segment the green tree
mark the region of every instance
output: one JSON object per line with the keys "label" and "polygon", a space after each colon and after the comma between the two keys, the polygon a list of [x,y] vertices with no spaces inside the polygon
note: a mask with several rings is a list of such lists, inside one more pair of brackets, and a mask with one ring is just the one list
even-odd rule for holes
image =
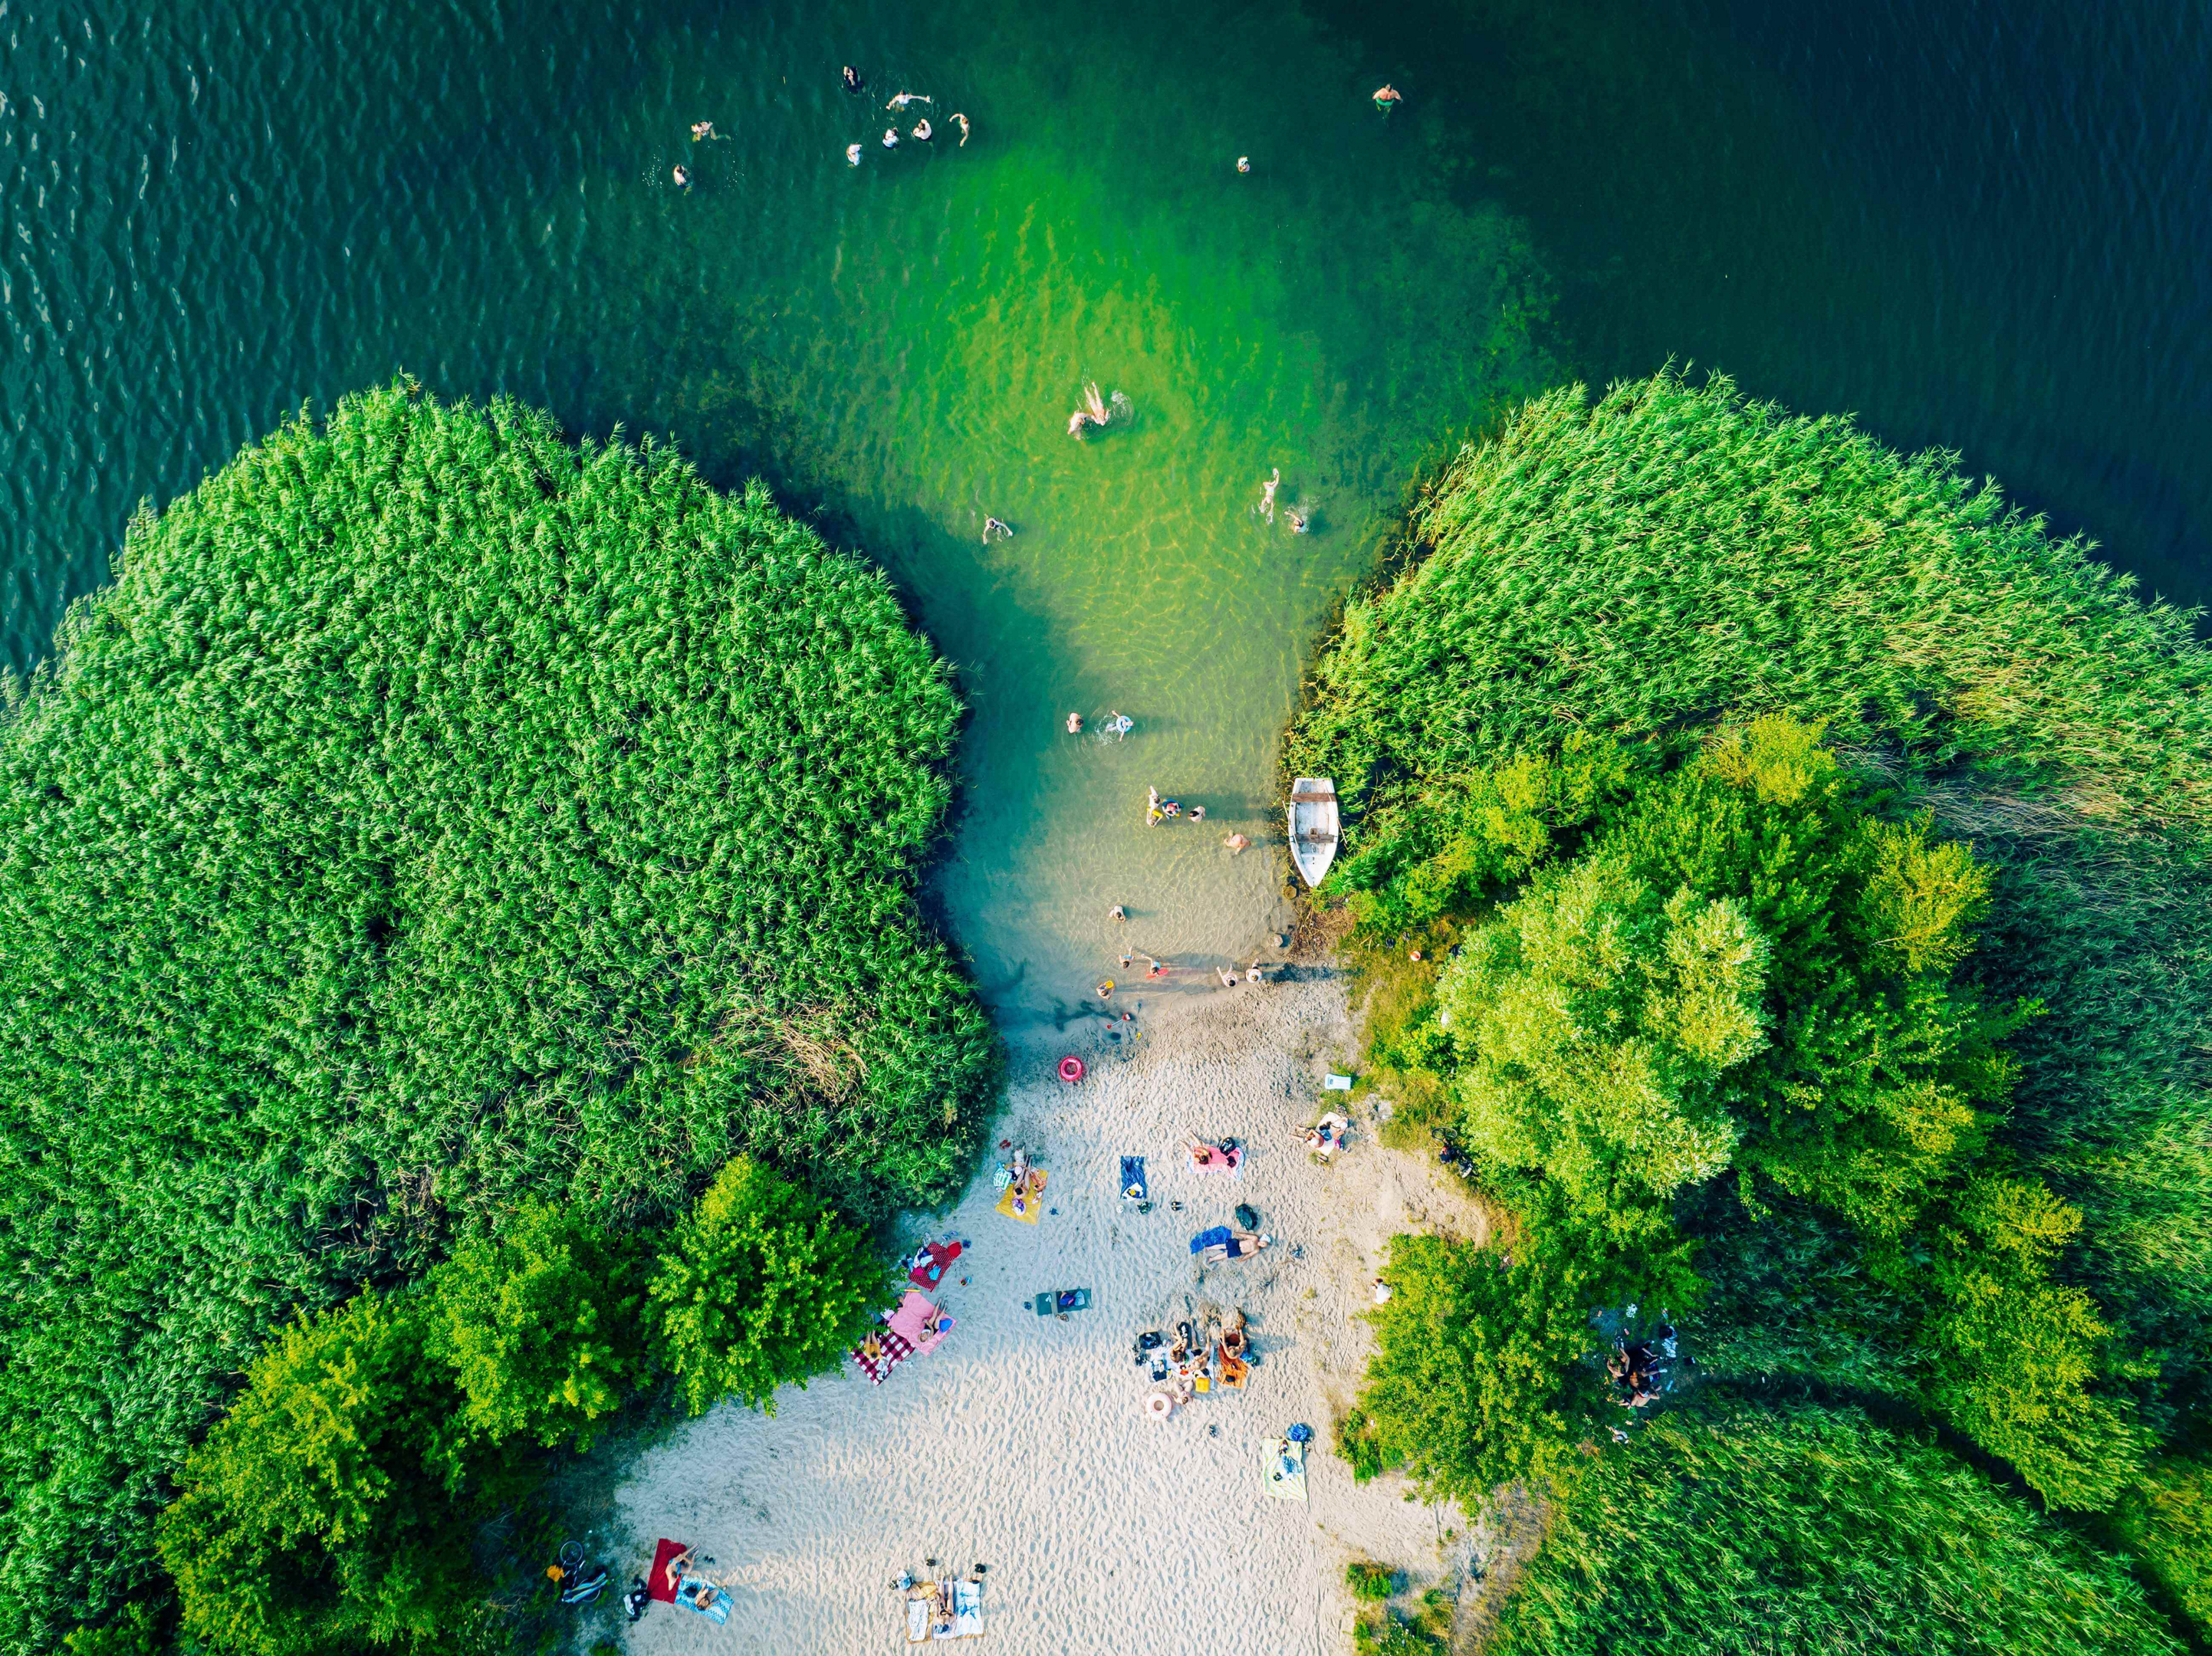
{"label": "green tree", "polygon": [[1698,1290],[1680,1253],[1648,1239],[1626,1253],[1601,1234],[1573,1233],[1553,1198],[1538,1191],[1531,1201],[1553,1206],[1523,1216],[1510,1239],[1487,1247],[1426,1234],[1395,1236],[1382,1275],[1392,1297],[1368,1313],[1376,1337],[1359,1400],[1382,1464],[1404,1466],[1425,1491],[1478,1506],[1499,1483],[1557,1477],[1613,1412],[1606,1403],[1592,1313],[1638,1296],[1684,1306]]}
{"label": "green tree", "polygon": [[1542,1168],[1592,1224],[1632,1224],[1686,1185],[1704,1182],[1729,1166],[1738,1133],[1718,1078],[1765,1045],[1761,1002],[1766,944],[1730,899],[1702,897],[1684,886],[1662,894],[1616,860],[1594,856],[1540,876],[1524,895],[1468,937],[1437,988],[1439,1016],[1462,1058],[1456,1081],[1468,1143],[1505,1168]]}
{"label": "green tree", "polygon": [[836,1369],[890,1291],[894,1277],[866,1235],[787,1181],[748,1158],[738,1157],[724,1167],[690,1214],[677,1225],[648,1288],[662,1358],[693,1415],[731,1396],[773,1414],[775,1388]]}
{"label": "green tree", "polygon": [[496,1236],[464,1247],[431,1271],[425,1282],[429,1349],[451,1366],[464,1400],[459,1420],[471,1432],[489,1441],[524,1435],[547,1447],[568,1440],[581,1450],[593,1441],[593,1422],[613,1410],[651,1374],[643,1312],[644,1253],[633,1240],[617,1236],[581,1210],[530,1201],[507,1217]]}
{"label": "green tree", "polygon": [[477,1619],[481,1592],[470,1550],[465,1474],[452,1423],[459,1401],[444,1365],[430,1359],[422,1319],[415,1306],[372,1292],[289,1325],[248,1368],[246,1389],[184,1465],[177,1501],[161,1515],[156,1533],[162,1560],[177,1583],[184,1632],[215,1649],[258,1656],[322,1656],[365,1643],[428,1652],[445,1649]]}

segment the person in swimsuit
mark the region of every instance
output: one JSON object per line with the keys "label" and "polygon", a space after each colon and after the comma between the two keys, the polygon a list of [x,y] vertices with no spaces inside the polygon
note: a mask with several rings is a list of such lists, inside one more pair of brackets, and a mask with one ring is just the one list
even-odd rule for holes
{"label": "person in swimsuit", "polygon": [[1292,533],[1301,535],[1307,533],[1310,519],[1295,509],[1285,508],[1285,518]]}
{"label": "person in swimsuit", "polygon": [[1109,911],[1110,918],[1117,921],[1126,921],[1127,917],[1125,907],[1118,903],[1112,906]]}
{"label": "person in swimsuit", "polygon": [[925,94],[915,94],[902,90],[884,106],[888,111],[902,112],[914,101],[933,102],[933,99]]}
{"label": "person in swimsuit", "polygon": [[963,148],[970,135],[970,124],[969,118],[963,113],[955,112],[950,118],[959,128],[961,134],[960,144]]}
{"label": "person in swimsuit", "polygon": [[858,94],[863,90],[864,83],[861,76],[851,65],[845,65],[842,70],[842,79],[844,88],[848,94]]}
{"label": "person in swimsuit", "polygon": [[1240,155],[1236,161],[1236,171],[1241,174],[1249,174],[1251,170],[1251,167],[1249,156]]}
{"label": "person in swimsuit", "polygon": [[1234,853],[1240,852],[1249,846],[1249,842],[1247,837],[1239,833],[1233,833],[1224,838],[1224,845]]}
{"label": "person in swimsuit", "polygon": [[920,142],[929,142],[933,135],[931,124],[926,118],[918,122],[912,130],[911,136]]}
{"label": "person in swimsuit", "polygon": [[1402,95],[1392,86],[1386,83],[1372,94],[1375,106],[1379,112],[1388,115],[1395,106],[1402,100]]}
{"label": "person in swimsuit", "polygon": [[1081,734],[1083,727],[1083,721],[1080,713],[1072,713],[1066,718],[1066,729],[1068,734]]}
{"label": "person in swimsuit", "polygon": [[675,186],[680,191],[688,191],[691,186],[691,179],[688,169],[679,163],[672,168],[672,177]]}
{"label": "person in swimsuit", "polygon": [[895,128],[886,128],[882,138],[882,146],[887,149],[895,149],[899,144],[899,136]]}
{"label": "person in swimsuit", "polygon": [[1271,478],[1263,482],[1262,498],[1260,507],[1261,514],[1272,525],[1274,520],[1276,493],[1280,481],[1279,467],[1273,469]]}
{"label": "person in swimsuit", "polygon": [[693,141],[713,140],[720,136],[715,133],[712,121],[702,121],[692,124],[690,130]]}
{"label": "person in swimsuit", "polygon": [[994,516],[987,516],[983,530],[983,541],[988,544],[994,536],[1001,539],[1011,537],[1014,532],[1011,525]]}
{"label": "person in swimsuit", "polygon": [[862,146],[857,142],[847,147],[846,156],[849,166],[857,167],[861,164],[862,154]]}

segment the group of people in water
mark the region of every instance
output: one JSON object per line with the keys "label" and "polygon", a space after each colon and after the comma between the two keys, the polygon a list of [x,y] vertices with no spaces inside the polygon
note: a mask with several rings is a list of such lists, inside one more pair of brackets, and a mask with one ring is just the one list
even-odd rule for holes
{"label": "group of people in water", "polygon": [[[915,102],[934,106],[933,96],[901,90],[884,105],[887,111],[902,116]],[[865,80],[852,65],[845,65],[842,70],[842,83],[848,94],[858,97],[866,92]],[[926,143],[934,141],[935,129],[925,115],[918,118],[907,136],[914,141]],[[955,112],[948,118],[959,130],[959,147],[963,147],[972,134],[972,123],[963,112]],[[887,125],[879,139],[882,149],[895,151],[902,143],[896,124]],[[862,164],[863,145],[856,143],[848,145],[845,153],[848,165],[856,167]]]}

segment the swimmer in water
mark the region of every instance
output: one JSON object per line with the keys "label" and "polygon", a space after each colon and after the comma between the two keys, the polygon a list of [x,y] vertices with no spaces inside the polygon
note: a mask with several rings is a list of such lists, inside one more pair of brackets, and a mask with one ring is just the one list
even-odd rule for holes
{"label": "swimmer in water", "polygon": [[959,127],[961,134],[960,144],[963,148],[970,135],[970,123],[965,114],[955,112],[949,118]]}
{"label": "swimmer in water", "polygon": [[1146,826],[1157,826],[1164,817],[1161,800],[1155,788],[1148,788],[1148,802],[1146,812]]}
{"label": "swimmer in water", "polygon": [[1072,713],[1066,717],[1066,730],[1070,735],[1081,734],[1083,728],[1083,720],[1080,713]]}
{"label": "swimmer in water", "polygon": [[1196,805],[1192,808],[1190,815],[1194,822],[1203,821],[1206,815],[1205,808],[1201,805]]}
{"label": "swimmer in water", "polygon": [[1309,516],[1295,509],[1285,508],[1285,517],[1291,533],[1302,535],[1308,532],[1310,520]]}
{"label": "swimmer in water", "polygon": [[1238,979],[1237,974],[1231,968],[1224,967],[1218,969],[1219,977],[1224,987],[1233,988],[1237,986]]}
{"label": "swimmer in water", "polygon": [[1171,969],[1170,966],[1158,960],[1148,960],[1147,980],[1158,979],[1165,975]]}
{"label": "swimmer in water", "polygon": [[920,142],[929,142],[933,135],[931,124],[926,118],[918,122],[912,130],[911,136]]}
{"label": "swimmer in water", "polygon": [[1083,440],[1085,428],[1093,419],[1087,410],[1079,409],[1072,413],[1067,429],[1070,436],[1079,440]]}
{"label": "swimmer in water", "polygon": [[1117,903],[1109,907],[1109,918],[1117,921],[1126,921],[1127,917],[1125,907]]}
{"label": "swimmer in water", "polygon": [[721,136],[714,131],[712,121],[702,121],[692,124],[690,130],[693,141],[713,140]]}
{"label": "swimmer in water", "polygon": [[1392,86],[1386,83],[1372,94],[1374,104],[1377,110],[1387,116],[1395,106],[1402,100],[1402,95]]}
{"label": "swimmer in water", "polygon": [[885,105],[887,110],[902,112],[914,101],[933,102],[933,99],[925,94],[916,94],[902,91]]}
{"label": "swimmer in water", "polygon": [[691,186],[691,179],[688,169],[679,163],[672,168],[672,177],[675,186],[680,191],[688,191]]}
{"label": "swimmer in water", "polygon": [[858,142],[848,146],[845,155],[850,167],[857,167],[861,164],[862,155],[862,147]]}
{"label": "swimmer in water", "polygon": [[1249,174],[1252,169],[1249,156],[1239,155],[1236,162],[1236,171],[1241,174]]}
{"label": "swimmer in water", "polygon": [[883,135],[882,146],[887,149],[894,149],[898,146],[899,137],[895,128],[887,128]]}
{"label": "swimmer in water", "polygon": [[844,89],[849,94],[857,94],[863,90],[864,83],[861,76],[851,65],[845,65],[842,70],[842,78]]}
{"label": "swimmer in water", "polygon": [[1240,852],[1249,846],[1249,842],[1246,836],[1239,833],[1233,833],[1224,838],[1223,843],[1233,854]]}
{"label": "swimmer in water", "polygon": [[983,540],[987,545],[995,537],[1001,539],[1011,537],[1014,532],[1010,525],[993,516],[987,515],[983,531]]}
{"label": "swimmer in water", "polygon": [[1273,469],[1273,474],[1270,479],[1263,482],[1262,498],[1260,507],[1261,514],[1272,525],[1275,516],[1275,498],[1280,478],[1279,467]]}

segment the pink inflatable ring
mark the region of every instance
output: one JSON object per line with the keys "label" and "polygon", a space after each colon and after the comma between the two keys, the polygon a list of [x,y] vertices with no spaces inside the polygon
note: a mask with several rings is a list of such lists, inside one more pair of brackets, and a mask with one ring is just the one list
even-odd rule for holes
{"label": "pink inflatable ring", "polygon": [[1058,1077],[1064,1083],[1072,1084],[1080,1080],[1085,1073],[1085,1067],[1079,1059],[1072,1055],[1062,1058],[1058,1067]]}

